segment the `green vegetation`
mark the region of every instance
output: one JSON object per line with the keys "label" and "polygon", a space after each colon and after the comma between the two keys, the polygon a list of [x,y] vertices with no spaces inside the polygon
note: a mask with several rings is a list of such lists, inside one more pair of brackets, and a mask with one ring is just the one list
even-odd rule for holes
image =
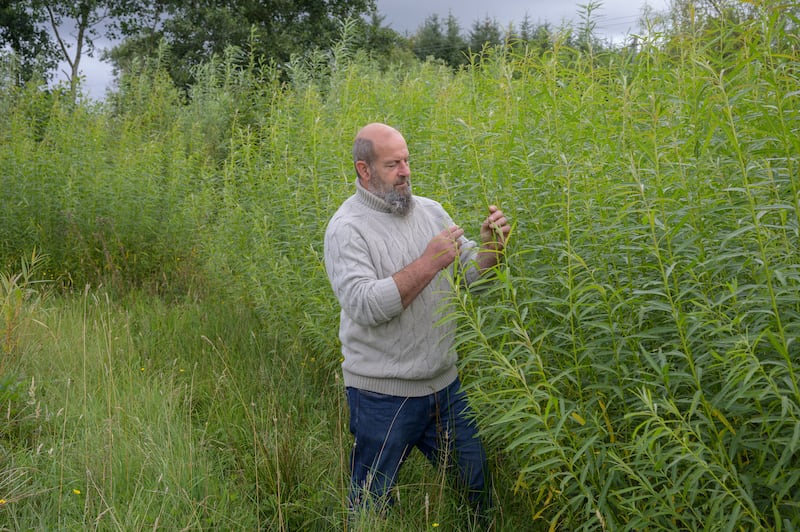
{"label": "green vegetation", "polygon": [[351,25],[330,53],[309,53],[276,70],[235,48],[196,69],[196,82],[188,92],[176,89],[159,58],[133,63],[115,94],[101,104],[17,84],[12,74],[0,75],[0,446],[0,529],[70,529],[463,530],[458,499],[446,482],[416,454],[401,476],[400,503],[388,519],[348,523],[345,504],[349,440],[336,337],[338,310],[322,266],[322,234],[331,213],[352,191],[354,175],[348,155],[354,133],[367,121],[386,121],[405,133],[411,151],[416,193],[439,199],[474,238],[487,203],[502,205],[515,223],[505,262],[482,290],[453,296],[447,319],[458,320],[463,375],[492,457],[496,481],[498,530],[795,530],[800,528],[800,344],[800,60],[796,10],[762,6],[744,18],[719,18],[714,25],[696,24],[690,15],[673,33],[650,28],[633,47],[617,50],[573,46],[565,35],[546,47],[489,47],[458,71],[436,61],[387,66],[355,50]]}

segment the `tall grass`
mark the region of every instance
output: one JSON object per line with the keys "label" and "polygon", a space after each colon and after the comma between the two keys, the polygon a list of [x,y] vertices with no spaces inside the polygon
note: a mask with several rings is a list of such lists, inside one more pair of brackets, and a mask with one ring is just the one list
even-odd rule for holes
{"label": "tall grass", "polygon": [[[800,390],[797,371],[800,318],[798,76],[797,37],[778,8],[764,8],[757,20],[677,36],[652,29],[639,38],[637,49],[575,51],[560,37],[543,56],[520,47],[493,50],[456,73],[435,62],[380,69],[366,56],[349,52],[347,24],[339,47],[291,62],[286,83],[272,66],[239,70],[241,51],[201,67],[190,95],[171,88],[156,61],[121,79],[119,92],[106,103],[72,102],[31,89],[5,89],[2,98],[0,261],[10,280],[34,247],[49,257],[35,278],[55,279],[62,288],[47,299],[12,304],[31,315],[23,336],[13,336],[14,356],[3,359],[3,410],[17,428],[1,432],[0,525],[9,528],[188,528],[345,529],[348,436],[339,371],[338,310],[322,266],[322,234],[332,212],[354,189],[349,149],[357,128],[376,119],[397,126],[409,141],[416,192],[440,200],[474,238],[488,204],[500,204],[515,223],[510,244],[494,277],[473,293],[455,292],[447,318],[458,322],[462,373],[494,462],[499,529],[797,529],[800,525],[797,499]],[[354,523],[364,529],[460,528],[459,501],[443,478],[415,456],[402,473],[399,504],[389,521]]]}

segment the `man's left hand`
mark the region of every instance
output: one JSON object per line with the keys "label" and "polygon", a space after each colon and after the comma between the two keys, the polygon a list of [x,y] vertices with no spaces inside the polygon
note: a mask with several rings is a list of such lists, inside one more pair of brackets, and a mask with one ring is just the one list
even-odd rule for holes
{"label": "man's left hand", "polygon": [[480,230],[480,235],[482,243],[482,249],[486,250],[501,251],[505,247],[511,228],[506,217],[501,209],[494,205],[489,205],[489,215],[482,224]]}

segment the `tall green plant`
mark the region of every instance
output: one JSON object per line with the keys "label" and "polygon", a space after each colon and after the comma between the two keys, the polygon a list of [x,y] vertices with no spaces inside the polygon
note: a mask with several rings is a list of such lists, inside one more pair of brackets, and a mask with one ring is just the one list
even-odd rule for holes
{"label": "tall green plant", "polygon": [[[537,200],[533,235],[520,232],[500,276],[501,287],[481,295],[476,305],[464,296],[454,302],[451,316],[462,320],[461,348],[475,377],[470,386],[491,440],[512,451],[519,468],[518,486],[538,486],[531,513],[552,525],[589,528],[701,527],[712,521],[725,527],[790,528],[799,522],[791,501],[796,444],[790,443],[797,416],[794,332],[797,321],[797,242],[793,185],[789,175],[797,162],[783,148],[795,139],[762,130],[777,106],[786,112],[786,98],[766,89],[788,70],[769,55],[771,68],[751,63],[774,19],[766,15],[759,23],[741,25],[734,34],[744,36],[747,55],[728,57],[725,70],[716,70],[718,47],[688,47],[687,62],[677,64],[657,48],[646,49],[616,70],[555,62],[542,64],[540,72],[551,99],[532,99],[542,93],[535,88],[526,95],[550,138],[534,147],[551,162],[529,189]],[[783,113],[773,125],[795,120],[795,113]]]}

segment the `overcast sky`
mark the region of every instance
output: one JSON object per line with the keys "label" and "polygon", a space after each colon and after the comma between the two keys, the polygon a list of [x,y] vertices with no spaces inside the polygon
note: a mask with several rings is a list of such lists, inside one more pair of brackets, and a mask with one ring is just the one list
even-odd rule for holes
{"label": "overcast sky", "polygon": [[[473,23],[487,18],[495,20],[504,28],[511,22],[518,27],[527,14],[530,21],[535,25],[547,23],[554,27],[560,27],[567,20],[580,21],[580,13],[585,11],[579,6],[589,4],[590,0],[436,0],[376,0],[378,11],[385,16],[384,25],[388,26],[402,34],[415,33],[424,20],[434,13],[442,19],[452,13],[458,20],[463,33],[468,33]],[[597,25],[597,33],[604,35],[625,35],[637,31],[642,8],[647,4],[657,11],[665,11],[669,0],[603,0],[600,7],[592,13]]]}
{"label": "overcast sky", "polygon": [[[580,19],[581,4],[588,4],[590,0],[567,1],[559,0],[376,0],[379,13],[385,17],[383,23],[401,34],[413,34],[430,15],[437,14],[443,20],[451,13],[456,17],[464,35],[468,34],[474,22],[488,18],[497,21],[503,29],[511,23],[518,27],[526,15],[534,25],[548,23],[556,29],[571,20],[575,26]],[[624,36],[639,31],[639,20],[644,6],[648,5],[656,11],[666,11],[669,0],[604,0],[601,5],[593,14],[597,35],[620,41]],[[111,66],[95,58],[83,57],[81,61],[81,70],[86,78],[85,87],[91,97],[102,98],[113,77]],[[63,73],[58,72],[58,80],[67,79]]]}

